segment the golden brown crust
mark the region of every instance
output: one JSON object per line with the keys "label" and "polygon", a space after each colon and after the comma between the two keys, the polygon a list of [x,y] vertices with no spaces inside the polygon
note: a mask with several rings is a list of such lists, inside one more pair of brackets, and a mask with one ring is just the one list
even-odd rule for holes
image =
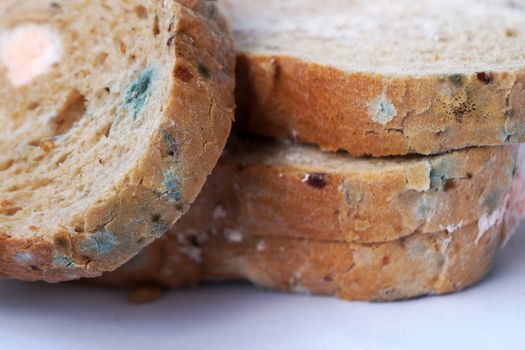
{"label": "golden brown crust", "polygon": [[173,20],[157,30],[167,31],[166,50],[173,50],[176,63],[173,70],[173,84],[167,92],[168,104],[159,110],[163,115],[158,129],[151,136],[146,155],[126,177],[122,183],[117,184],[106,197],[73,219],[79,224],[76,232],[60,231],[52,237],[19,238],[8,232],[0,232],[0,275],[23,280],[41,280],[53,282],[100,275],[104,271],[113,270],[132,257],[142,248],[163,234],[189,207],[196,197],[223,150],[233,118],[234,58],[232,42],[223,18],[216,11],[213,3],[197,0],[193,4],[192,10],[176,3],[170,5],[174,12],[168,14]]}
{"label": "golden brown crust", "polygon": [[247,53],[239,53],[237,67],[237,96],[241,129],[271,137],[292,139],[318,145],[325,150],[344,150],[355,156],[369,155],[376,156],[413,154],[432,154],[473,146],[495,145],[524,142],[525,135],[525,71],[519,70],[504,72],[480,72],[470,75],[462,75],[388,76],[363,73],[350,73],[334,68],[304,61],[295,57],[258,55]]}

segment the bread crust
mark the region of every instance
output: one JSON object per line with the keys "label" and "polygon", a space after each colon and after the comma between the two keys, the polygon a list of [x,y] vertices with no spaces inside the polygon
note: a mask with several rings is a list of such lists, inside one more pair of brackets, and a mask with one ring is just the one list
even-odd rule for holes
{"label": "bread crust", "polygon": [[[113,270],[132,257],[141,249],[163,234],[190,207],[223,150],[233,120],[234,100],[233,96],[235,59],[228,27],[213,3],[199,0],[189,2],[170,1],[172,24],[157,29],[167,32],[166,50],[173,50],[176,62],[173,72],[172,84],[166,94],[168,101],[160,111],[163,115],[157,129],[153,130],[146,154],[126,177],[112,191],[76,219],[84,224],[80,232],[71,232],[57,228],[57,232],[51,236],[18,237],[13,233],[0,231],[0,274],[5,277],[31,281],[36,280],[55,282],[99,275],[104,271]],[[171,171],[177,174],[177,198],[166,188],[167,176]],[[176,150],[171,149],[173,139],[177,141]]]}
{"label": "bread crust", "polygon": [[[321,152],[312,147],[260,141],[234,143],[219,162],[195,206],[199,207],[199,221],[192,224],[194,229],[205,231],[211,229],[224,230],[230,226],[254,236],[273,236],[359,243],[379,243],[409,236],[415,232],[432,233],[444,230],[454,231],[496,211],[506,205],[518,164],[518,149],[514,146],[474,148],[431,157],[418,157],[411,159],[364,160]],[[237,218],[238,223],[232,223],[229,218]],[[305,161],[296,158],[301,154]],[[218,216],[217,212],[225,212]]]}
{"label": "bread crust", "polygon": [[291,139],[306,143],[315,144],[328,151],[344,150],[355,156],[383,156],[413,154],[433,154],[474,146],[498,145],[525,142],[525,71],[521,69],[497,72],[477,72],[470,74],[454,74],[446,75],[430,74],[422,76],[386,75],[367,73],[353,73],[287,56],[258,54],[241,51],[238,55],[236,92],[239,109],[239,129],[271,137]]}
{"label": "bread crust", "polygon": [[[115,286],[134,286],[151,283],[170,288],[194,286],[201,282],[240,280],[247,280],[261,287],[305,294],[329,295],[348,300],[386,301],[412,298],[424,295],[443,294],[464,289],[483,278],[493,265],[502,248],[502,243],[507,234],[501,223],[489,229],[480,241],[476,240],[478,224],[474,223],[464,227],[453,234],[446,232],[431,234],[416,233],[411,236],[390,242],[368,245],[279,237],[247,237],[239,242],[232,241],[223,236],[208,236],[198,248],[191,242],[195,239],[188,236],[171,234],[147,249],[130,265],[103,276],[98,282]],[[200,249],[200,261],[195,261],[195,249]]]}
{"label": "bread crust", "polygon": [[[278,195],[274,192],[263,171],[244,173],[246,164],[240,165],[229,156],[224,157],[195,204],[183,219],[164,237],[146,249],[128,264],[116,271],[102,276],[96,283],[115,286],[148,284],[152,283],[171,288],[193,286],[204,281],[247,280],[263,287],[295,292],[337,296],[344,299],[385,301],[411,298],[423,295],[447,293],[463,289],[481,279],[491,268],[496,258],[514,230],[523,212],[523,199],[519,192],[524,187],[521,172],[515,177],[498,214],[477,213],[477,217],[463,226],[454,225],[454,221],[443,225],[449,228],[426,232],[419,227],[404,235],[388,235],[391,240],[369,243],[346,241],[343,233],[329,234],[336,220],[329,210],[324,211],[309,206],[293,205],[299,199],[306,203],[314,203],[307,193],[307,188],[291,186],[289,192],[278,187]],[[252,187],[251,193],[273,193],[278,199],[245,215],[242,208],[252,202],[258,202],[260,197],[237,197],[232,188],[238,193]],[[378,232],[388,220],[388,215],[384,214],[383,218],[374,220]],[[474,149],[482,154],[486,151],[495,158],[500,148]],[[261,181],[239,182],[238,177],[260,177]],[[473,196],[473,185],[463,192],[464,197]],[[326,202],[334,201],[332,192],[326,191],[323,196],[328,198]],[[311,214],[315,212],[317,224],[308,225]],[[266,222],[263,230],[252,222]],[[260,162],[259,158],[248,151],[254,162]],[[448,207],[447,212],[454,211],[456,203]],[[468,208],[473,203],[464,203],[460,208]],[[285,221],[279,211],[290,218]],[[389,187],[376,183],[379,188]],[[460,151],[464,158],[467,151]]]}

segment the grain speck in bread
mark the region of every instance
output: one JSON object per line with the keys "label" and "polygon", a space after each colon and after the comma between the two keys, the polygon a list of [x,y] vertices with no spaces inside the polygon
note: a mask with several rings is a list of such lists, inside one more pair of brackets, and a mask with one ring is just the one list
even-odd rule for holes
{"label": "grain speck in bread", "polygon": [[237,65],[239,118],[244,129],[271,137],[288,138],[319,145],[326,150],[345,150],[354,155],[400,155],[412,153],[431,154],[473,146],[494,145],[525,142],[525,3],[521,1],[455,0],[434,1],[386,0],[375,1],[307,0],[271,1],[226,0],[221,3],[231,21],[238,54]]}
{"label": "grain speck in bread", "polygon": [[125,1],[83,0],[65,1],[8,0],[0,2],[0,122],[2,126],[0,148],[0,275],[26,280],[58,281],[98,275],[121,265],[154,239],[162,235],[187,209],[194,200],[221,153],[229,132],[233,115],[234,57],[228,29],[212,1]]}

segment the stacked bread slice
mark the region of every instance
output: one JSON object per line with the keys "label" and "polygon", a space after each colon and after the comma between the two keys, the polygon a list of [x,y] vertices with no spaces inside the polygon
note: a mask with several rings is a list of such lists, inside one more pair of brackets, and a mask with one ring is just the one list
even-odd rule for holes
{"label": "stacked bread slice", "polygon": [[60,281],[100,275],[103,271],[114,270],[139,252],[142,248],[167,231],[195,199],[222,152],[230,131],[234,107],[234,62],[233,44],[223,17],[218,13],[213,2],[167,0],[163,1],[75,0],[68,1],[4,0],[0,5],[0,276],[29,280]]}
{"label": "stacked bread slice", "polygon": [[468,0],[460,1],[319,1],[308,0],[270,1],[226,0],[221,3],[231,22],[238,51],[237,81],[238,129],[243,133],[260,134],[274,139],[233,140],[194,206],[170,233],[143,251],[137,258],[116,272],[103,277],[106,283],[154,283],[171,287],[225,279],[247,279],[260,286],[307,293],[335,295],[345,299],[390,300],[450,292],[467,287],[485,275],[515,229],[523,208],[523,151],[516,144],[525,141],[525,8],[520,2]]}

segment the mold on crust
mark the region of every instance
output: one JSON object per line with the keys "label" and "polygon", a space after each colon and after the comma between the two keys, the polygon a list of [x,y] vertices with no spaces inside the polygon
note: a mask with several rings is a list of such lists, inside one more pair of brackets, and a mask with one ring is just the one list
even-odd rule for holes
{"label": "mold on crust", "polygon": [[[449,168],[448,177],[452,180],[468,168],[474,175],[466,178],[468,185],[460,196],[449,194],[462,186],[444,190],[429,188],[422,192],[407,188],[406,169],[419,161],[394,159],[358,162],[347,157],[340,163],[336,155],[322,155],[320,151],[309,152],[302,146],[280,148],[288,157],[278,157],[279,152],[266,145],[261,153],[249,147],[238,147],[243,155],[229,153],[223,159],[193,207],[168,234],[141,253],[140,258],[112,273],[103,276],[96,282],[115,286],[153,284],[168,288],[194,286],[200,282],[244,279],[262,287],[299,293],[331,295],[350,300],[388,301],[457,291],[476,283],[489,271],[525,211],[522,193],[524,181],[520,166],[516,172],[512,160],[499,163],[500,151],[510,151],[511,158],[523,165],[523,152],[516,158],[516,147],[479,149],[447,155],[447,161],[462,165]],[[433,194],[446,193],[454,197],[455,205],[447,205],[438,216],[445,218],[430,229],[418,226],[402,235],[392,235],[389,223],[392,213],[381,211],[382,218],[378,220],[364,216],[355,219],[364,230],[376,229],[375,236],[390,237],[382,242],[346,240],[343,232],[331,235],[329,231],[340,224],[331,207],[323,210],[324,203],[310,195],[321,191],[327,202],[335,202],[345,187],[353,207],[362,208],[369,204],[365,187],[361,198],[348,186],[331,187],[332,182],[337,183],[339,173],[354,183],[359,178],[366,178],[373,183],[374,194],[384,201],[387,189],[396,183],[396,171],[405,188],[401,191],[410,191],[420,197],[421,215],[431,221],[436,212]],[[506,196],[498,210],[491,212],[480,206],[470,218],[462,211],[475,205],[482,188],[477,185],[485,166],[493,174],[492,166],[509,168],[495,178],[505,177],[505,171],[515,172]],[[322,165],[330,180],[322,190],[305,185],[300,175],[307,169],[311,174],[319,161],[314,152],[325,161]],[[279,181],[293,181],[290,192],[274,185]],[[437,163],[439,157],[423,157],[425,165]],[[248,212],[247,208],[260,200],[266,203]],[[374,170],[380,172],[384,182],[373,177]],[[473,197],[473,201],[459,203],[461,197]],[[309,221],[313,215],[316,225]],[[245,169],[255,167],[253,173]],[[264,222],[262,227],[253,223]]]}
{"label": "mold on crust", "polygon": [[[492,267],[496,258],[514,231],[518,221],[525,211],[522,193],[524,180],[522,172],[518,170],[506,204],[503,218],[484,214],[472,222],[449,222],[435,232],[415,231],[409,235],[382,243],[356,243],[326,240],[323,235],[325,225],[314,225],[315,233],[308,234],[299,226],[290,226],[289,235],[262,235],[248,225],[249,218],[239,215],[238,199],[231,196],[231,192],[225,184],[232,181],[231,172],[226,169],[237,167],[223,162],[190,211],[168,234],[141,253],[140,258],[112,273],[103,275],[96,283],[118,286],[151,284],[170,288],[195,286],[200,282],[244,279],[263,287],[299,293],[330,295],[349,300],[389,301],[451,292],[463,289],[479,281]],[[296,209],[288,197],[295,195],[288,192],[279,194],[279,207],[289,213]],[[244,229],[243,241],[232,240],[224,233],[236,226]],[[221,216],[222,221],[202,220],[214,215],[218,201],[227,215]],[[310,207],[302,207],[297,218],[307,217],[312,211]],[[262,181],[251,185],[263,190],[268,182]],[[282,225],[278,217],[273,223],[274,229]],[[263,213],[258,211],[254,220],[264,219]],[[524,152],[520,152],[519,163],[522,165]],[[479,236],[479,226],[483,227],[483,235]],[[199,260],[193,259],[197,249]],[[244,191],[244,187],[238,187],[236,191]]]}
{"label": "mold on crust", "polygon": [[525,118],[523,105],[525,90],[525,10],[510,6],[508,1],[449,0],[443,1],[360,0],[352,1],[327,0],[322,2],[311,0],[278,1],[225,0],[220,2],[231,21],[238,53],[237,76],[238,121],[240,129],[270,137],[296,140],[300,142],[319,145],[322,149],[332,151],[344,150],[355,156],[384,156],[414,154],[434,154],[470,147],[525,142]]}
{"label": "mold on crust", "polygon": [[[75,0],[69,1],[6,0],[0,3],[0,120],[2,136],[0,146],[0,275],[12,278],[53,282],[100,275],[104,271],[113,270],[134,256],[141,249],[166,232],[192,204],[222,152],[231,127],[234,105],[234,53],[228,27],[214,3],[202,0],[130,1]],[[182,66],[193,78],[181,80],[175,73]]]}
{"label": "mold on crust", "polygon": [[[263,140],[251,141],[234,141],[208,181],[213,185],[224,190],[214,190],[218,198],[235,196],[236,215],[243,223],[242,229],[254,235],[303,238],[358,243],[378,243],[398,239],[411,234],[417,230],[424,233],[431,233],[453,228],[459,223],[464,226],[477,221],[481,217],[504,205],[508,194],[516,177],[516,166],[519,162],[517,146],[474,148],[439,155],[369,159],[354,158],[342,153],[321,152],[316,147]],[[220,225],[232,215],[220,200],[209,220]],[[324,227],[321,232],[314,227]]]}
{"label": "mold on crust", "polygon": [[375,122],[384,125],[388,124],[397,114],[396,110],[394,106],[386,97],[383,93],[380,97],[372,101],[369,106],[369,110],[370,118]]}

